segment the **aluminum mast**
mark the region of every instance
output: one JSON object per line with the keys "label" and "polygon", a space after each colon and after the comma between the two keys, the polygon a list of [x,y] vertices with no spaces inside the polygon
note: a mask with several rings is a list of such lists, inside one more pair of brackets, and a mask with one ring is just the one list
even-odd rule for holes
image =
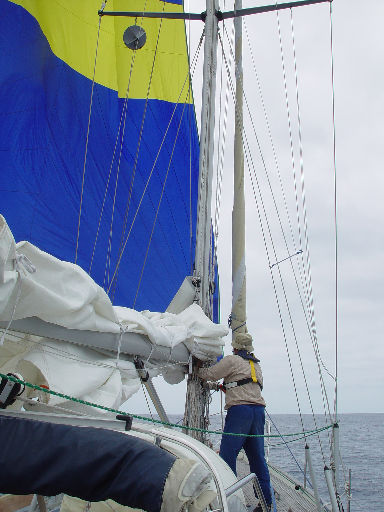
{"label": "aluminum mast", "polygon": [[[215,107],[218,20],[216,15],[217,5],[217,0],[206,0],[205,36],[204,57],[202,102],[200,142],[199,179],[199,192],[196,237],[195,269],[194,278],[199,282],[199,303],[206,314],[211,317],[210,284],[210,272],[211,234],[212,227],[211,220],[211,207],[213,164],[214,142]],[[184,425],[200,429],[206,429],[209,421],[207,408],[208,404],[209,392],[203,388],[200,379],[194,374],[190,374],[188,379],[184,419]],[[189,435],[198,439],[205,440],[201,432],[190,431]]]}
{"label": "aluminum mast", "polygon": [[[235,31],[235,56],[236,90],[235,121],[234,160],[234,194],[232,216],[232,304],[231,319],[232,337],[234,337],[236,332],[247,332],[246,323],[246,277],[245,254],[245,207],[244,184],[244,164],[243,141],[243,79],[242,56],[242,17],[237,17],[234,19]],[[235,5],[235,11],[242,9],[242,0],[236,0]]]}

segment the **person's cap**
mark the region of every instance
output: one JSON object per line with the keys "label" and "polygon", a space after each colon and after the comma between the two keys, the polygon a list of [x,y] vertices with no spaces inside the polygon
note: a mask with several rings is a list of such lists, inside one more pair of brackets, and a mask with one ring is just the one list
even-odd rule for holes
{"label": "person's cap", "polygon": [[253,338],[252,338],[251,334],[247,333],[237,333],[232,341],[232,347],[235,349],[241,350],[245,350],[248,352],[252,353],[254,349],[252,343]]}

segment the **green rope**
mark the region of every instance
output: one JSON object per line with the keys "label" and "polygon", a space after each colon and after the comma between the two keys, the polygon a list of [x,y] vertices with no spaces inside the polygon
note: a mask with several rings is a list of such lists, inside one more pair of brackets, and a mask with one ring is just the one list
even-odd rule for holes
{"label": "green rope", "polygon": [[[283,437],[279,434],[270,434],[256,435],[209,430],[166,422],[129,413],[90,402],[42,387],[17,378],[13,376],[7,375],[0,373],[0,377],[7,379],[13,382],[21,384],[32,389],[36,390],[71,401],[84,405],[116,414],[123,415],[128,415],[136,419],[150,422],[172,427],[211,434],[249,437],[278,438]],[[333,427],[331,424],[318,429],[295,433],[283,434],[284,437],[300,436],[295,441],[307,436],[310,436]]]}

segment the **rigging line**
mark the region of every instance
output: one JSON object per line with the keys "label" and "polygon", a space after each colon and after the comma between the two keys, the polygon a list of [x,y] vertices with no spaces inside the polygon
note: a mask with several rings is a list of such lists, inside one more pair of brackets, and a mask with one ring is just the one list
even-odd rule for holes
{"label": "rigging line", "polygon": [[[246,20],[244,20],[244,25],[249,49],[251,54],[251,58],[255,75],[262,107],[267,128],[268,135],[272,149],[273,156],[277,172],[287,218],[293,244],[296,250],[296,245],[290,216],[288,211],[288,207],[285,193],[282,181],[276,150],[274,145],[268,117],[266,109],[260,81],[257,71],[254,57],[246,24]],[[319,367],[319,358],[326,372],[333,378],[327,369],[321,357],[317,341],[313,339],[313,335],[309,323],[302,298],[293,263],[290,262],[300,300],[315,356]],[[328,411],[330,414],[327,394],[320,367],[319,369],[321,390],[323,399],[324,410],[326,410],[326,402],[328,406]],[[279,220],[287,252],[289,252],[288,245],[278,212],[277,204],[276,206],[276,210]],[[304,290],[303,276],[300,265],[298,265],[301,284]],[[273,194],[272,188],[271,193]]]}
{"label": "rigging line", "polygon": [[[285,203],[286,203],[286,197],[282,183],[280,171],[270,129],[268,118],[266,111],[260,83],[257,71],[254,63],[254,71],[256,75],[259,91],[268,129],[270,136],[269,136],[272,146],[278,175],[281,189]],[[271,194],[274,204],[280,227],[288,255],[290,254],[288,244],[275,197],[268,174],[266,174]],[[300,300],[303,310],[310,336],[312,336],[305,308],[293,264],[291,261],[291,266]],[[245,93],[244,95],[247,109],[249,114],[256,139],[258,139],[254,124],[253,118]],[[286,205],[286,212],[289,224],[291,226],[290,218],[287,207]],[[294,241],[293,231],[291,227],[291,232],[294,246],[296,251],[296,245]],[[248,40],[248,45],[250,46],[249,38]],[[301,280],[303,282],[302,277]]]}
{"label": "rigging line", "polygon": [[[191,106],[189,109],[189,115],[188,119],[189,123],[189,206],[189,238],[190,236],[189,245],[189,254],[190,260],[189,264],[190,270],[190,275],[193,275],[193,230],[192,207],[192,115],[194,112],[194,110]],[[190,69],[191,64],[190,61],[190,53],[189,49],[191,46],[191,18],[188,21],[188,49],[187,53],[188,57],[188,68]],[[188,95],[189,104],[194,104],[193,99],[193,93],[192,88],[191,75],[190,75]],[[190,13],[190,4],[189,0],[187,9]],[[191,95],[192,97],[192,103],[191,100]]]}
{"label": "rigging line", "polygon": [[[273,153],[281,190],[285,204],[285,207],[294,247],[296,247],[289,213],[288,212],[287,203],[276,153],[273,141],[269,122],[258,74],[256,68],[248,33],[246,30],[248,44],[251,54],[253,65],[253,69],[256,76],[256,80],[258,84],[259,93],[264,113],[264,115],[272,148]],[[303,301],[293,262],[290,262],[291,267],[303,312],[308,331],[316,359],[319,366],[319,359],[326,372],[333,378],[321,358],[319,348],[316,348],[315,342]],[[275,198],[268,174],[267,175],[268,183],[275,207],[285,245],[289,255],[289,249],[288,244]],[[245,98],[247,109],[255,132],[254,124],[247,98]],[[302,273],[299,265],[299,267],[300,280],[304,289]],[[329,412],[328,396],[327,398],[328,410]],[[323,378],[320,369],[321,381]]]}
{"label": "rigging line", "polygon": [[[300,271],[300,276],[304,275],[306,286],[304,287],[307,306],[310,317],[310,322],[312,334],[311,337],[313,347],[318,365],[321,359],[317,340],[316,329],[314,326],[314,309],[309,250],[305,194],[303,164],[302,144],[300,150],[301,187],[304,231],[306,265],[305,267],[303,255],[301,259],[303,274]],[[291,119],[289,104],[285,63],[282,41],[280,18],[278,10],[276,14],[277,21],[284,85],[287,112],[292,164],[296,205],[297,222],[300,246],[302,247],[302,238],[297,187],[297,182],[295,161],[293,147],[293,141]],[[292,39],[294,51],[296,94],[298,114],[299,132],[299,139],[301,143],[301,128],[299,104],[297,72],[297,66],[294,39],[292,9],[291,12],[291,23]],[[328,398],[322,378],[321,372],[319,372],[320,376],[320,384],[322,391],[324,410],[326,410],[325,404],[328,404],[328,414],[330,414]]]}
{"label": "rigging line", "polygon": [[[218,149],[217,172],[216,187],[216,192],[214,224],[214,230],[212,234],[211,250],[213,250],[211,282],[214,283],[215,270],[218,268],[218,247],[219,229],[222,193],[222,188],[224,168],[224,158],[227,133],[227,126],[229,103],[229,85],[228,76],[226,75],[224,110],[223,124],[221,123],[222,113],[222,91],[224,67],[223,60],[222,58],[221,67],[220,98],[219,133],[220,146]],[[235,35],[234,30],[234,26],[232,23],[232,45]],[[213,303],[214,295],[213,292],[210,296],[213,312]],[[230,67],[232,67],[232,56],[230,59]],[[225,22],[224,20],[223,25],[225,31]],[[225,6],[225,0],[224,1],[224,8]]]}
{"label": "rigging line", "polygon": [[[314,312],[314,307],[312,286],[310,268],[309,262],[309,296],[307,293],[307,305],[309,302],[309,310],[312,328],[309,327],[307,317],[305,315],[313,348],[319,369],[320,382],[324,405],[324,411],[328,405],[328,414],[330,415],[328,398],[321,370],[319,365],[321,363],[326,372],[333,378],[322,360],[318,343]],[[305,198],[303,156],[303,152],[301,132],[301,125],[300,110],[296,54],[292,10],[291,11],[291,28],[295,75],[298,122],[300,150],[300,165],[302,180],[303,212],[304,210],[306,247],[307,261],[310,262],[309,255],[309,248],[307,230],[307,222]],[[281,54],[283,71],[287,110],[288,114],[290,135],[295,191],[296,204],[298,227],[299,231],[300,245],[302,245],[301,238],[301,229],[297,195],[296,174],[293,153],[292,136],[287,89],[287,85],[281,35],[279,16],[278,21],[279,37]],[[302,272],[300,270],[300,277],[303,284]],[[305,276],[304,262],[302,259],[302,263]],[[326,399],[326,405],[324,401]]]}
{"label": "rigging line", "polygon": [[[177,240],[187,268],[188,268],[188,258],[185,252],[182,240],[179,233],[180,229],[176,220],[174,208],[172,202],[171,204],[168,197],[166,193],[165,199],[168,210],[173,222],[174,228],[174,235]],[[180,198],[183,202],[185,215],[188,219],[188,208],[183,196],[181,182],[178,175],[177,168],[172,164],[171,168],[172,168],[175,180],[175,190],[176,188],[176,184],[180,193]],[[171,158],[171,153],[169,150],[167,143],[164,148],[164,152],[168,153],[168,157]],[[178,221],[181,217],[181,210],[176,217]],[[156,121],[156,125],[161,135],[162,131]],[[156,173],[159,179],[160,179],[159,171],[160,170],[156,169]],[[150,104],[149,109],[153,112]],[[153,208],[155,210],[154,205]]]}
{"label": "rigging line", "polygon": [[[318,366],[319,376],[325,415],[326,417],[326,406],[327,404],[329,418],[330,416],[330,408],[327,393],[320,366],[321,363],[326,372],[333,378],[332,376],[326,367],[321,357],[318,341],[315,314],[314,302],[312,284],[309,251],[308,229],[307,224],[307,214],[305,196],[305,189],[303,151],[300,108],[298,79],[297,64],[295,37],[293,14],[292,8],[290,11],[292,44],[294,61],[295,82],[296,92],[297,114],[299,146],[300,164],[300,169],[302,188],[303,214],[304,218],[304,230],[306,242],[307,260],[309,263],[309,270],[308,274],[309,278],[309,283],[311,311],[312,341],[313,347]],[[326,399],[326,405],[324,402]]]}
{"label": "rigging line", "polygon": [[304,476],[311,487],[312,487],[311,482],[307,479],[305,474],[302,468],[288,445],[288,443],[285,438],[280,432],[278,428],[272,419],[267,410],[266,413],[269,419],[280,436],[282,440],[299,469]]}
{"label": "rigging line", "polygon": [[[280,282],[284,297],[284,299],[290,322],[291,328],[295,343],[296,349],[298,356],[307,394],[308,399],[310,406],[314,423],[317,429],[317,422],[314,410],[306,374],[297,337],[292,314],[289,304],[286,289],[279,265],[277,268]],[[264,213],[273,250],[275,256],[276,258],[276,252],[266,212],[265,213],[264,203],[262,199],[261,189],[257,178],[255,169],[253,166],[253,172],[256,178],[259,193],[263,206]],[[325,465],[325,458],[320,438],[318,435],[318,439],[324,463]],[[290,357],[287,343],[286,346],[287,354],[290,361]],[[273,265],[270,265],[270,272],[272,277],[272,269]],[[248,160],[247,159],[248,170],[250,171]],[[265,172],[267,173],[266,167],[264,167]],[[259,145],[259,150],[261,153],[261,149]],[[276,295],[276,289],[274,286],[275,293]],[[264,166],[264,159],[262,158]],[[270,261],[269,255],[268,260]],[[245,138],[247,142],[246,135]],[[277,294],[276,299],[277,301]]]}
{"label": "rigging line", "polygon": [[[290,307],[289,307],[287,295],[279,266],[278,266],[279,277],[280,275],[280,281],[283,292],[293,334],[302,372],[304,378],[308,399],[311,407],[313,419],[316,426],[317,426],[317,421],[315,416],[311,397],[299,347]],[[276,258],[276,253],[272,236],[262,197],[261,191],[254,166],[252,161],[253,169],[264,213],[273,250]],[[286,340],[284,328],[282,322],[282,326],[288,359],[291,367],[290,354]],[[266,174],[267,174],[264,160],[256,133],[255,132],[256,138]],[[250,152],[246,134],[244,134],[245,141],[248,147],[245,147],[245,152],[249,151]],[[280,308],[275,286],[274,284],[275,296],[279,311],[280,311]],[[325,459],[320,438],[319,436],[319,442],[324,462],[325,464]],[[295,390],[296,392],[296,385],[294,379],[292,367],[291,372]],[[267,246],[265,241],[265,246],[269,263],[270,263],[270,258],[268,252]],[[297,394],[296,395],[297,401],[301,419],[302,420],[299,402]],[[250,170],[248,155],[246,157],[248,169]],[[273,283],[274,283],[274,278],[270,267],[270,271]],[[251,178],[252,186],[254,189],[252,176],[250,172]],[[260,223],[263,231],[261,218],[259,214]],[[256,204],[257,202],[256,196],[255,194]],[[303,423],[302,421],[303,431],[304,429]],[[258,206],[257,204],[258,212],[259,210]],[[250,115],[252,119],[251,113]]]}
{"label": "rigging line", "polygon": [[[221,181],[220,170],[221,172],[220,163],[220,157],[217,161],[216,170],[216,182],[215,205],[215,209],[214,232],[215,238],[217,237],[218,227],[218,207],[220,200],[220,185]],[[220,77],[220,81],[219,96],[220,99],[219,108],[218,124],[219,128],[218,135],[218,139],[220,146],[219,152],[220,154],[223,146],[222,139],[222,114],[223,116],[222,107],[223,107],[222,102],[223,78],[223,64],[221,61]]]}
{"label": "rigging line", "polygon": [[210,312],[209,312],[211,319],[213,315],[214,293],[215,268],[215,254],[214,245],[215,243],[214,238],[215,238],[213,230],[211,226],[210,235],[210,243],[209,266],[209,283],[210,289],[209,298]]}
{"label": "rigging line", "polygon": [[[182,250],[185,261],[187,266],[188,266],[187,258],[184,253],[183,245],[178,234],[178,227],[173,214],[173,209],[169,208],[178,238],[181,250]],[[196,50],[195,54],[192,65],[191,64],[192,74],[193,74],[195,70],[199,53],[198,54]],[[186,98],[191,96],[191,88],[192,76],[190,71],[188,71],[189,75],[189,85],[188,92]],[[180,181],[177,173],[175,169],[175,177],[178,185],[181,191]],[[182,195],[181,194],[181,198],[185,206],[186,217],[188,215],[188,208],[186,204]],[[163,133],[159,126],[155,118],[156,125],[160,133]],[[153,113],[151,105],[149,105],[149,108]],[[190,157],[190,166],[191,164],[191,155]],[[166,150],[168,151],[167,145]],[[203,32],[202,36],[204,34],[204,30]],[[202,39],[199,40],[202,41]],[[200,51],[200,49],[197,50]],[[191,137],[191,131],[190,134]],[[190,223],[191,225],[191,220]]]}
{"label": "rigging line", "polygon": [[[314,410],[310,391],[299,345],[292,314],[289,304],[286,289],[279,265],[277,268],[280,282],[284,297],[284,299],[290,322],[292,332],[297,352],[304,381],[308,399],[310,406],[314,423],[317,429],[317,422]],[[253,165],[253,172],[255,176],[259,193],[262,203],[267,226],[275,258],[277,256],[270,227],[262,198],[261,187],[260,189],[258,178],[257,180],[255,167]],[[262,160],[265,173],[269,182],[268,174],[257,135],[255,131],[255,135]],[[325,465],[325,459],[320,438],[318,435],[318,439],[324,463]],[[250,151],[246,133],[244,137],[248,147],[248,151]],[[249,111],[250,118],[251,116],[252,126],[254,127],[253,119]],[[270,265],[270,272],[272,277],[272,269],[273,265]],[[249,163],[247,159],[248,170],[250,171]],[[246,103],[248,107],[248,103],[246,99]],[[269,255],[268,260],[270,261]],[[287,355],[289,356],[287,350]]]}
{"label": "rigging line", "polygon": [[[204,123],[200,127],[200,147],[199,172],[204,169],[203,177],[199,175],[197,213],[197,229],[200,230],[200,223],[205,224],[202,219],[206,218],[205,225],[210,225],[210,231],[212,228],[212,213],[207,220],[207,214],[212,200],[207,197],[209,187],[205,187],[205,182],[207,178],[207,166],[211,157],[212,163],[212,174],[213,172],[214,150],[215,140],[214,133],[211,141],[210,139],[209,120],[210,103],[212,102],[210,84],[213,80],[215,90],[216,87],[216,77],[213,79],[209,71],[207,70],[206,84],[208,100],[205,105],[202,101],[202,112],[205,107],[205,116]],[[195,250],[195,260],[194,265],[195,273],[198,278],[203,278],[200,274],[202,267],[203,269],[204,251],[199,243],[199,252],[196,256],[196,247]],[[209,66],[212,71],[212,66],[217,68],[217,50],[213,51],[212,45],[205,57],[209,58],[210,62]],[[211,300],[210,294],[208,292],[208,302],[207,307],[209,307]],[[204,131],[205,140],[202,140],[202,135]],[[219,33],[219,28],[217,25],[217,33],[216,38]],[[203,123],[203,114],[201,118],[201,123]],[[204,48],[205,53],[208,48]],[[210,149],[213,154],[211,155]],[[204,90],[204,82],[203,87]]]}
{"label": "rigging line", "polygon": [[[193,275],[193,231],[192,208],[192,115],[193,111],[192,108],[189,108],[189,115],[188,119],[189,123],[189,227],[190,245],[189,249],[190,263],[190,274]],[[188,96],[189,102],[190,104],[191,85],[191,80]],[[189,23],[189,32],[190,30],[190,21]],[[190,34],[189,39],[190,41]]]}
{"label": "rigging line", "polygon": [[150,406],[149,401],[147,395],[146,390],[143,383],[141,379],[140,379],[142,390],[145,398],[149,413],[151,417],[152,421],[154,421],[153,415]]}
{"label": "rigging line", "polygon": [[78,224],[76,240],[75,258],[74,263],[77,264],[78,251],[80,228],[81,218],[83,198],[85,177],[86,165],[87,160],[88,146],[90,127],[93,99],[95,80],[95,76],[97,60],[99,42],[100,34],[101,20],[101,16],[99,16],[99,20],[97,38],[96,49],[94,63],[93,76],[91,90],[90,105],[89,110],[87,131],[86,138],[85,150],[83,170],[82,177],[81,192],[79,209]]}
{"label": "rigging line", "polygon": [[[289,315],[291,326],[293,333],[297,350],[306,387],[308,398],[311,405],[312,413],[315,424],[316,424],[316,419],[314,413],[306,376],[297,339],[296,332],[294,327],[293,320],[287,298],[285,288],[280,270],[278,269],[280,277],[281,284],[284,294],[286,305]],[[250,111],[247,99],[244,94],[245,99],[248,110],[249,116],[250,116],[255,135],[259,150],[262,160],[265,173],[267,177],[268,183],[270,184],[268,173],[266,167],[257,135],[254,125],[252,115]],[[276,258],[276,253],[271,233],[270,232],[270,237],[275,255]],[[269,232],[270,231],[266,213],[265,214]],[[244,134],[245,141],[248,145],[246,134]],[[270,185],[271,193],[274,198],[273,192]],[[247,159],[248,167],[250,170],[249,164]],[[260,187],[259,192],[261,197]],[[270,264],[270,271],[272,267]],[[250,151],[249,148],[248,146],[248,151]],[[276,202],[275,207],[277,208]],[[305,315],[305,309],[304,312]]]}
{"label": "rigging line", "polygon": [[[92,253],[90,265],[88,273],[90,274],[92,266],[98,238],[101,225],[101,221],[103,213],[109,185],[111,175],[117,147],[122,121],[124,117],[124,124],[125,126],[126,112],[129,94],[130,86],[131,79],[136,56],[136,50],[134,50],[133,56],[131,60],[131,65],[128,83],[127,89],[122,111],[120,118],[119,125],[116,136],[115,144],[111,163],[108,176],[106,187],[102,204],[99,217],[98,226]],[[135,23],[138,21],[136,19]]]}
{"label": "rigging line", "polygon": [[[276,150],[273,140],[271,128],[267,112],[260,80],[259,75],[256,68],[255,60],[250,40],[249,34],[247,28],[247,23],[245,17],[243,21],[245,30],[248,46],[250,52],[253,69],[255,75],[262,108],[267,129],[268,136],[272,150],[273,157],[278,177],[287,219],[291,236],[294,249],[297,250],[291,219],[288,209],[288,205],[286,196],[284,188],[282,181],[281,173]],[[286,246],[288,245],[286,242]]]}
{"label": "rigging line", "polygon": [[[118,254],[120,253],[124,238],[129,212],[133,188],[133,184],[135,179],[138,155],[140,148],[143,129],[144,122],[145,118],[148,101],[150,86],[151,86],[152,76],[155,59],[156,59],[159,34],[161,27],[162,19],[161,21],[157,37],[156,46],[154,56],[152,63],[152,67],[150,76],[142,119],[141,126],[139,132],[139,137],[137,145],[134,165],[132,173],[128,195],[128,198],[126,204],[124,218],[119,247]],[[113,302],[116,291],[117,283],[117,278],[114,283],[113,288],[109,294],[111,302]],[[145,3],[143,7],[143,15],[145,11],[147,4],[147,0],[145,0]],[[141,16],[140,26],[143,26],[144,16]],[[138,19],[136,16],[135,20],[135,24],[138,24]],[[164,10],[164,2],[163,4],[163,12]],[[135,52],[136,55],[136,49]]]}
{"label": "rigging line", "polygon": [[302,253],[303,252],[301,248],[300,250],[293,254],[283,259],[272,264],[270,268],[272,268],[277,265],[280,265],[280,263],[284,263],[283,262],[293,258],[298,255]]}
{"label": "rigging line", "polygon": [[[214,228],[215,236],[217,236],[218,232],[218,205],[220,204],[221,194],[222,166],[221,167],[222,160],[221,155],[225,143],[222,136],[222,127],[224,123],[223,131],[224,135],[226,132],[225,128],[226,122],[226,110],[225,108],[224,120],[222,120],[223,116],[223,103],[222,99],[223,85],[223,79],[224,69],[223,62],[221,62],[220,77],[220,89],[219,96],[220,100],[219,109],[219,115],[218,124],[219,128],[218,139],[220,142],[219,155],[220,155],[217,161],[216,172],[216,195],[215,200],[216,204],[215,215],[215,224]],[[226,89],[226,95],[228,94]]]}
{"label": "rigging line", "polygon": [[[190,74],[188,73],[184,82],[176,103],[175,104],[173,111],[159,148],[153,164],[145,186],[135,213],[128,233],[118,259],[116,265],[115,271],[111,279],[111,283],[109,289],[106,291],[109,293],[111,285],[116,277],[121,261],[123,255],[128,241],[140,209],[142,203],[148,187],[159,157],[161,151],[165,142],[169,129],[171,125],[181,97],[183,91],[185,87],[186,82]],[[201,38],[198,50],[201,48],[204,32]]]}
{"label": "rigging line", "polygon": [[[224,151],[226,136],[226,131],[228,107],[228,96],[229,92],[228,87],[228,81],[226,81],[226,94],[225,98],[224,115],[223,112],[223,103],[222,99],[224,67],[221,61],[220,78],[220,89],[219,96],[220,100],[219,109],[219,120],[218,124],[219,128],[218,138],[220,145],[218,152],[219,156],[217,160],[216,173],[216,183],[215,206],[215,210],[213,230],[213,265],[217,265],[217,243],[219,232],[219,225],[220,211],[222,192],[223,166],[223,157],[222,155]],[[227,2],[224,0],[224,10]],[[213,295],[209,296],[213,301]],[[213,283],[213,279],[211,276],[211,280]]]}
{"label": "rigging line", "polygon": [[158,215],[160,208],[167,181],[168,176],[172,161],[182,122],[186,106],[186,103],[184,103],[183,110],[180,119],[179,124],[173,146],[170,160],[169,161],[162,189],[157,208],[155,216],[152,227],[152,230],[149,239],[143,263],[139,280],[133,305],[133,309],[135,308],[136,302],[141,284],[143,275],[147,260],[156,224]]}
{"label": "rigging line", "polygon": [[[307,327],[312,344],[314,352],[318,367],[319,367],[319,353],[316,349],[313,338],[310,326],[309,325],[299,286],[294,268],[292,261],[290,261],[292,271],[295,279],[296,285],[303,311]],[[286,247],[287,251],[289,250],[277,205],[275,199],[273,191],[266,168],[265,167],[265,171],[267,178],[272,197],[274,202],[276,211],[279,221],[280,226]],[[328,412],[329,410],[329,406],[328,399],[320,368],[319,368],[320,380],[320,384],[323,400],[324,411],[326,411],[326,402],[328,405]],[[257,141],[258,139],[254,125],[253,117],[251,113],[247,99],[244,94],[245,99],[248,111],[251,121],[255,135]],[[311,403],[309,391],[307,386],[308,397]],[[313,413],[313,408],[312,412],[315,423],[316,423],[316,419]],[[304,377],[306,381],[304,369],[302,368]],[[263,164],[265,165],[263,157],[262,156]],[[280,180],[281,188],[283,183]],[[297,344],[296,337],[295,338],[296,344]],[[297,345],[297,347],[298,353],[299,349]],[[258,76],[256,71],[257,78]],[[249,38],[248,41],[249,44]]]}
{"label": "rigging line", "polygon": [[[10,375],[6,375],[0,372],[0,377],[9,381],[19,383],[31,389],[38,390],[50,395],[66,399],[82,405],[90,406],[101,410],[118,414],[126,414],[128,412],[105,406],[84,400],[34,384]],[[129,415],[138,420],[147,421],[152,421],[158,424],[190,430],[222,435],[239,436],[254,438],[271,438],[280,437],[280,435],[270,434],[242,434],[230,432],[212,431],[188,426],[184,426],[155,419],[151,420],[147,417],[129,413]],[[284,436],[289,437],[299,436],[303,434],[303,432],[298,433],[291,433],[283,434]],[[332,428],[332,425],[327,425],[317,430],[321,432]],[[308,436],[316,433],[316,430],[309,430],[305,432]]]}
{"label": "rigging line", "polygon": [[[303,431],[304,431],[304,425],[298,394],[296,383],[294,376],[292,362],[289,350],[287,337],[285,331],[280,302],[278,299],[277,288],[271,268],[270,271],[275,297],[277,304],[279,317],[283,332],[283,336],[289,364],[293,384],[301,422]],[[264,228],[254,185],[252,174],[250,172],[252,187],[257,209],[265,247],[266,248],[268,263],[270,265],[270,260]],[[262,198],[259,182],[254,168],[254,174],[260,198],[266,220],[267,227],[270,238],[271,236],[270,229],[264,208],[264,202]],[[250,170],[248,155],[246,157],[248,170]],[[280,269],[278,268],[281,282],[282,278]],[[275,253],[273,241],[271,240],[274,254]]]}
{"label": "rigging line", "polygon": [[[226,78],[225,102],[224,107],[224,115],[223,124],[222,139],[219,133],[219,140],[221,140],[221,145],[219,153],[218,168],[218,176],[220,176],[218,191],[216,198],[215,225],[216,227],[215,236],[215,253],[217,258],[217,247],[219,232],[219,226],[221,205],[222,189],[222,185],[224,166],[224,158],[226,141],[227,129],[227,125],[229,102],[229,86],[228,75]],[[234,27],[232,24],[231,44],[233,44],[234,38]],[[231,70],[233,59],[231,54],[229,64]],[[222,102],[220,102],[220,117],[221,113]],[[223,63],[221,68],[222,74],[224,68]],[[224,31],[225,29],[225,21],[223,24]],[[221,122],[219,126],[221,130]]]}
{"label": "rigging line", "polygon": [[127,108],[127,104],[129,93],[130,83],[134,64],[136,53],[135,49],[133,57],[131,60],[131,66],[128,85],[125,99],[123,105],[122,113],[121,114],[118,128],[115,143],[111,162],[104,195],[102,205],[100,211],[97,230],[90,263],[88,274],[92,273],[91,272],[97,243],[101,225],[101,221],[107,196],[108,189],[114,161],[120,132],[122,123],[126,116],[125,111]]}
{"label": "rigging line", "polygon": [[[268,117],[258,72],[256,68],[255,61],[245,19],[244,20],[244,25],[247,39],[248,47],[250,51],[253,68],[256,78],[257,85],[265,120],[269,140],[271,145],[273,157],[279,181],[281,193],[282,194],[284,207],[293,245],[295,252],[297,248],[290,215],[288,209],[288,204],[283,184],[278,160],[275,146],[273,141],[271,129]],[[297,288],[307,325],[311,336],[311,332],[300,289],[297,279],[293,264],[291,263],[292,272],[293,272]],[[290,252],[278,211],[277,204],[276,206],[276,210],[281,228],[284,241],[288,254]],[[304,284],[303,277],[300,265],[298,265],[301,285],[304,290]],[[273,194],[272,189],[271,192]]]}
{"label": "rigging line", "polygon": [[[124,226],[122,232],[119,250],[117,254],[121,254],[125,232],[128,219],[128,215],[131,201],[131,197],[133,192],[133,179],[131,181],[128,201],[127,202],[124,220]],[[197,61],[200,51],[203,39],[204,31],[203,30],[198,47],[193,58],[191,68],[193,73],[196,67]],[[175,227],[175,231],[177,234],[182,252],[187,266],[188,266],[187,257],[185,256],[183,246],[180,240],[177,228],[172,209],[169,208]],[[146,108],[148,106],[154,117],[156,125],[161,135],[163,132],[159,126],[156,118],[154,114],[150,103],[146,102]],[[118,271],[113,285],[113,290],[110,295],[112,300],[113,300],[117,285],[117,279]],[[191,79],[191,72],[188,66],[188,72],[189,84],[188,95],[190,95]],[[185,82],[182,89],[178,99],[180,99],[183,90],[185,86]],[[137,160],[136,160],[134,169],[135,171],[132,178],[133,178],[136,172],[136,168]],[[154,211],[156,207],[152,204]],[[175,171],[176,179],[178,174]],[[167,268],[166,264],[164,268]],[[151,197],[150,200],[152,202]],[[187,213],[187,206],[186,211]]]}
{"label": "rigging line", "polygon": [[[132,173],[125,213],[123,227],[120,239],[119,253],[124,239],[130,206],[133,188],[137,167],[143,132],[149,98],[150,91],[152,83],[153,73],[157,55],[160,35],[162,27],[163,19],[161,19],[159,23],[159,27],[157,32],[157,36],[154,54],[152,61],[152,65],[148,84],[145,102],[142,118],[136,150],[134,165]],[[123,141],[121,142],[119,163],[120,163]],[[117,284],[117,280],[116,280],[113,291],[113,297],[115,293]],[[112,215],[111,229],[112,231],[113,216],[113,212]],[[163,2],[163,13],[165,8],[165,2]],[[110,245],[111,243],[112,233],[110,233]],[[146,4],[145,3],[144,9],[145,11]],[[110,258],[109,263],[110,265]]]}
{"label": "rigging line", "polygon": [[330,4],[330,32],[331,54],[331,67],[332,89],[332,111],[333,133],[333,148],[334,194],[334,218],[335,240],[335,395],[334,412],[335,422],[337,421],[338,405],[337,397],[338,385],[338,241],[337,204],[337,183],[336,160],[336,134],[335,111],[335,93],[334,70],[333,20],[332,4]]}
{"label": "rigging line", "polygon": [[309,290],[309,294],[310,316],[314,339],[318,350],[317,335],[315,316],[314,302],[312,282],[309,245],[308,228],[306,201],[305,186],[304,171],[303,150],[301,126],[300,104],[299,97],[298,76],[294,28],[293,15],[292,9],[290,10],[291,24],[291,30],[294,64],[295,77],[296,97],[297,110],[298,132],[299,145],[300,167],[301,184],[302,204],[305,244],[305,251],[307,262],[307,270]]}
{"label": "rigging line", "polygon": [[[297,181],[297,177],[295,161],[293,140],[291,116],[288,93],[287,79],[285,61],[282,39],[280,16],[278,11],[276,11],[276,15],[280,52],[283,77],[284,90],[287,116],[291,158],[291,162],[293,174],[296,209],[297,223],[299,242],[299,248],[303,247],[302,239],[301,224],[299,206]],[[305,296],[309,317],[311,318],[310,300],[310,296],[308,288],[308,278],[306,272],[306,268],[304,263],[303,254],[301,255],[301,264],[302,274],[300,270],[300,275]]]}
{"label": "rigging line", "polygon": [[[250,159],[254,170],[254,176],[250,171],[251,184],[254,196],[264,244],[268,263],[270,268],[271,261],[269,253],[265,229],[261,214],[259,201],[258,201],[253,177],[254,178],[259,192],[260,200],[264,214],[265,221],[271,242],[273,251],[276,259],[276,253],[266,212],[263,198],[261,193],[259,181],[254,167],[252,155],[249,149],[246,134],[243,130],[243,140],[244,154],[249,172],[251,168]],[[284,340],[293,385],[303,433],[304,431],[304,424],[297,389],[288,343],[287,336],[285,330],[280,302],[278,296],[276,282],[272,270],[269,268],[277,307]],[[221,36],[219,36],[219,39],[227,69],[227,73],[230,74],[225,56]],[[231,79],[230,81],[233,98],[234,100],[234,89]],[[278,268],[281,281],[282,279],[280,269]],[[235,112],[235,120],[238,121],[238,117]]]}
{"label": "rigging line", "polygon": [[[131,66],[128,84],[126,93],[125,104],[125,110],[123,105],[124,114],[122,113],[123,120],[123,124],[121,133],[119,129],[116,138],[116,144],[120,134],[120,147],[117,166],[114,192],[111,216],[110,229],[109,234],[107,254],[105,266],[103,284],[103,288],[105,288],[106,279],[109,278],[109,273],[112,249],[112,242],[113,228],[114,216],[118,183],[120,172],[120,168],[122,151],[125,133],[126,119],[127,118],[129,94],[131,79],[134,63],[136,55],[136,51],[135,49],[133,57],[131,60]],[[115,155],[115,151],[114,150],[111,166],[111,171]]]}

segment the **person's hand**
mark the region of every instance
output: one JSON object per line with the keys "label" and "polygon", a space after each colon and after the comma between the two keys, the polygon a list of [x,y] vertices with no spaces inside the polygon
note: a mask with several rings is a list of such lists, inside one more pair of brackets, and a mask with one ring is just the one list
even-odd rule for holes
{"label": "person's hand", "polygon": [[220,390],[219,383],[215,382],[209,382],[203,381],[202,385],[204,389],[206,389],[212,391],[218,391]]}

